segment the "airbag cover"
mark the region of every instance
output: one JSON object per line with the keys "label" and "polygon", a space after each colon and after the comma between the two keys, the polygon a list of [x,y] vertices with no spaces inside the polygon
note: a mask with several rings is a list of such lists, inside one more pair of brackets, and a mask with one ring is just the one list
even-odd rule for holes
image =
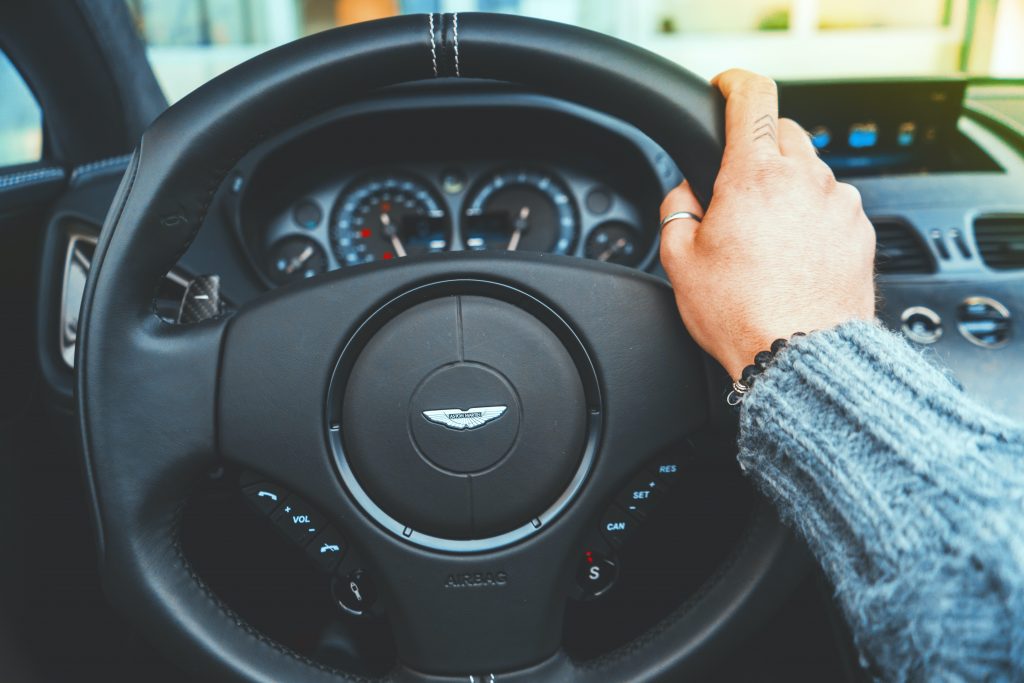
{"label": "airbag cover", "polygon": [[354,364],[344,394],[341,425],[345,456],[361,486],[380,508],[412,530],[444,538],[477,539],[498,535],[524,525],[542,513],[566,490],[581,461],[586,437],[587,407],[582,383],[572,358],[557,336],[538,319],[513,304],[482,296],[447,296],[415,305],[388,322],[367,341]]}

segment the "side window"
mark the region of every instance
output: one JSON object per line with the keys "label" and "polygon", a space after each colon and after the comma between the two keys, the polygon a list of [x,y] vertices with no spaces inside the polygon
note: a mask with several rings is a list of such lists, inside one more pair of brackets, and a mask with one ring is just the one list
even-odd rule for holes
{"label": "side window", "polygon": [[0,167],[36,162],[42,158],[43,138],[43,128],[42,111],[33,94],[18,71],[4,53],[0,51],[0,133]]}

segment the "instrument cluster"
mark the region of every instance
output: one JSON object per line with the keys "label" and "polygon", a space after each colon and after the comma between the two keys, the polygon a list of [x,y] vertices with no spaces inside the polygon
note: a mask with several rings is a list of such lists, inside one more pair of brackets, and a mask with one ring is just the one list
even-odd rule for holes
{"label": "instrument cluster", "polygon": [[578,256],[633,267],[645,267],[654,257],[655,231],[643,224],[641,210],[630,199],[587,172],[566,167],[552,168],[544,165],[479,161],[462,164],[424,164],[392,165],[332,179],[302,193],[284,210],[271,218],[253,250],[263,274],[273,286],[314,277],[325,271],[446,251],[479,250],[529,251]]}

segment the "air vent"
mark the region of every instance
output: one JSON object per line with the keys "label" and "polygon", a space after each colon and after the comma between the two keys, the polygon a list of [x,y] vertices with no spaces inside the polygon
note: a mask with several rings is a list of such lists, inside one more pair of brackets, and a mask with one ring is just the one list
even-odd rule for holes
{"label": "air vent", "polygon": [[1000,348],[1009,342],[1012,328],[1012,319],[1009,311],[1004,305],[997,301],[986,297],[972,297],[965,300],[958,308],[958,327],[961,333],[967,340],[976,345],[987,348]]}
{"label": "air vent", "polygon": [[978,248],[984,262],[991,268],[999,270],[1018,269],[1024,268],[1024,216],[993,216],[976,219],[974,226]]}
{"label": "air vent", "polygon": [[929,274],[935,272],[934,260],[924,241],[914,228],[904,221],[892,219],[876,219],[872,221],[876,231],[876,268],[880,274]]}

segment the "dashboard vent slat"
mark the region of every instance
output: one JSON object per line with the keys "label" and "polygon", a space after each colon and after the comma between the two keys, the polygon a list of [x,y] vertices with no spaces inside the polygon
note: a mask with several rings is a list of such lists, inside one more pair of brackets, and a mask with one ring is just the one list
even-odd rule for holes
{"label": "dashboard vent slat", "polygon": [[881,274],[928,274],[936,272],[934,260],[923,239],[912,226],[903,221],[894,219],[876,219],[872,220],[876,233],[876,269]]}
{"label": "dashboard vent slat", "polygon": [[983,217],[976,220],[974,226],[978,249],[984,262],[991,268],[998,270],[1024,269],[1024,215],[1018,216],[997,216]]}

